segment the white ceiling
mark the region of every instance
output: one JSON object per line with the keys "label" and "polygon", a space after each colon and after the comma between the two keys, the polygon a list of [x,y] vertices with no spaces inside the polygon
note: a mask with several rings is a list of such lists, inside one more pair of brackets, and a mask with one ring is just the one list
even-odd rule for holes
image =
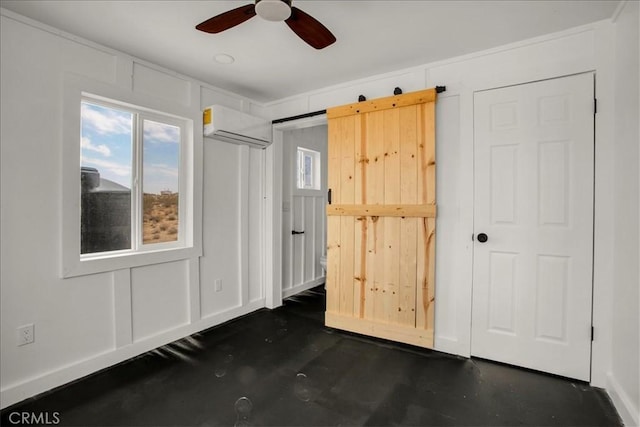
{"label": "white ceiling", "polygon": [[[282,22],[269,22],[256,17],[221,34],[208,34],[195,30],[195,25],[215,15],[252,2],[248,0],[220,1],[187,1],[1,0],[2,7],[70,33],[118,50],[261,102],[267,102],[351,80],[466,54],[605,19],[611,18],[619,2],[610,0],[494,1],[362,1],[295,0],[294,5],[316,18],[332,31],[338,42],[319,52],[303,42]],[[218,53],[233,55],[235,63],[226,65],[215,62],[213,58]]]}

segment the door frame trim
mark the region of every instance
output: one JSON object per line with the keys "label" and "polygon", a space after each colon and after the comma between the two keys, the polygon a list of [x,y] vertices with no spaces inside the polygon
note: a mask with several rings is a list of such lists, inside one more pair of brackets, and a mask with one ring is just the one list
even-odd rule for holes
{"label": "door frame trim", "polygon": [[327,124],[326,113],[310,117],[274,124],[272,128],[273,143],[266,149],[265,188],[265,205],[264,228],[265,232],[264,247],[265,282],[264,284],[265,304],[267,308],[272,309],[281,306],[283,298],[282,277],[282,252],[283,246],[282,239],[283,167],[283,140],[285,131],[314,127]]}

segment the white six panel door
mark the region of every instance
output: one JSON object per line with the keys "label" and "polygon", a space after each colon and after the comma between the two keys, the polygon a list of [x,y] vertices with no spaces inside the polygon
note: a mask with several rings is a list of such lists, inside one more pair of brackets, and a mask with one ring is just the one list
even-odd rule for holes
{"label": "white six panel door", "polygon": [[[587,381],[590,379],[593,229],[594,106],[593,73],[573,76],[475,93],[474,101],[475,186],[473,296],[471,355]],[[477,241],[480,233],[487,234],[487,242]]]}

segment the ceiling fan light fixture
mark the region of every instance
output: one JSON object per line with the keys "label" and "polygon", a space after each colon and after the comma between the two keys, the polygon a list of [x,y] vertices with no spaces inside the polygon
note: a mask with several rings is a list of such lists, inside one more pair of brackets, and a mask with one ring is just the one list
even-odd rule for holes
{"label": "ceiling fan light fixture", "polygon": [[239,25],[257,15],[266,20],[273,21],[284,21],[291,30],[306,43],[316,49],[323,49],[335,42],[336,38],[322,23],[293,5],[291,0],[255,0],[254,4],[247,4],[217,15],[197,25],[196,29],[203,32],[216,34]]}
{"label": "ceiling fan light fixture", "polygon": [[256,0],[255,11],[257,15],[266,20],[275,22],[279,21],[283,21],[289,18],[291,14],[291,0]]}

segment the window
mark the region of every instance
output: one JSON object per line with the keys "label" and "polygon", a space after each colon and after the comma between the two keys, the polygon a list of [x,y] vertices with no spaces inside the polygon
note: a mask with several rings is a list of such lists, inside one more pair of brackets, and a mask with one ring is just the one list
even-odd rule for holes
{"label": "window", "polygon": [[184,220],[185,206],[183,194],[186,175],[181,165],[184,150],[187,120],[131,106],[85,97],[81,100],[80,189],[80,247],[81,259],[183,247],[186,242]]}
{"label": "window", "polygon": [[320,153],[306,148],[298,147],[297,151],[298,155],[297,162],[298,173],[297,182],[297,189],[321,190],[320,175]]}

